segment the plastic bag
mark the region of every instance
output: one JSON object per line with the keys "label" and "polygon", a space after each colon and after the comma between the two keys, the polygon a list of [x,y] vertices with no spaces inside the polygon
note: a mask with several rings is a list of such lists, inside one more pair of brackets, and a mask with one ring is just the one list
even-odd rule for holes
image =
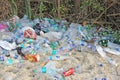
{"label": "plastic bag", "polygon": [[37,36],[34,30],[30,27],[24,27],[22,30],[24,34],[24,37],[29,38],[36,39],[37,37]]}

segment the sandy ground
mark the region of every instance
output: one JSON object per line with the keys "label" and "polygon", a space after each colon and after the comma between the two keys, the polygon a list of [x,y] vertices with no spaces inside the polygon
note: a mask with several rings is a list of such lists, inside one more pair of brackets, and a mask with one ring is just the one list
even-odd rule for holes
{"label": "sandy ground", "polygon": [[[66,80],[105,80],[101,78],[106,78],[106,80],[120,80],[120,60],[119,56],[108,54],[106,55],[110,56],[115,59],[118,64],[118,66],[117,67],[110,65],[107,61],[100,57],[101,56],[97,53],[80,52],[71,52],[73,53],[68,56],[71,57],[65,60],[59,61],[54,61],[56,64],[56,68],[63,68],[64,70],[68,70],[69,68],[73,68],[78,65],[81,65],[80,68],[81,66],[80,70],[76,71],[73,75],[66,77],[63,78]],[[27,60],[20,63],[17,63],[9,66],[2,64],[0,64],[0,80],[54,80],[49,78],[51,77],[48,74],[44,73],[34,73],[33,71],[41,65],[43,61],[42,61],[46,55],[41,55],[41,61],[39,62],[35,62],[37,63],[33,62],[33,63],[29,61],[27,61]],[[103,66],[99,66],[99,63],[102,63]],[[95,79],[96,78],[98,79]]]}

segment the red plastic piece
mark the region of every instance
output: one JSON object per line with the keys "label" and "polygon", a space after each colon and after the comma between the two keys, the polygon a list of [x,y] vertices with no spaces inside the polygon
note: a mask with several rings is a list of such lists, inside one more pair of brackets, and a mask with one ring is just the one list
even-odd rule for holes
{"label": "red plastic piece", "polygon": [[36,39],[37,36],[36,33],[29,29],[27,30],[25,30],[24,35],[27,39],[28,38]]}
{"label": "red plastic piece", "polygon": [[74,68],[70,68],[68,71],[64,72],[63,73],[64,76],[69,76],[71,75],[75,72]]}

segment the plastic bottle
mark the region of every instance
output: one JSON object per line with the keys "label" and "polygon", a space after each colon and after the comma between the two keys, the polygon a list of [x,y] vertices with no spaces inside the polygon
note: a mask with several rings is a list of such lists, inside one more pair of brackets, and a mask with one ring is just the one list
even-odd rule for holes
{"label": "plastic bottle", "polygon": [[18,44],[23,43],[25,39],[24,37],[21,37],[17,39],[16,42]]}
{"label": "plastic bottle", "polygon": [[96,44],[96,49],[100,55],[104,58],[108,57],[106,55],[106,54],[101,46],[97,45]]}
{"label": "plastic bottle", "polygon": [[86,46],[94,52],[96,51],[96,46],[95,48],[94,44],[89,44]]}
{"label": "plastic bottle", "polygon": [[29,47],[22,48],[21,51],[23,54],[27,54],[25,53],[30,54],[32,52],[33,48],[32,46],[27,46]]}
{"label": "plastic bottle", "polygon": [[2,55],[0,55],[0,61],[4,61],[4,56]]}
{"label": "plastic bottle", "polygon": [[72,49],[70,45],[69,44],[67,45],[65,47],[65,44],[62,48],[61,46],[61,50],[66,52],[71,50]]}
{"label": "plastic bottle", "polygon": [[106,78],[102,78],[102,80],[108,80]]}
{"label": "plastic bottle", "polygon": [[115,50],[120,51],[120,45],[113,43],[109,41],[108,42],[108,47]]}
{"label": "plastic bottle", "polygon": [[0,40],[0,46],[5,49],[7,50],[11,50],[16,48],[16,43],[15,42],[11,43],[8,43],[10,42]]}
{"label": "plastic bottle", "polygon": [[17,55],[17,50],[13,50],[8,53],[10,53],[10,57],[15,58],[13,59],[18,59],[19,58],[20,60],[18,53]]}
{"label": "plastic bottle", "polygon": [[109,61],[108,62],[114,66],[118,66],[118,65],[115,60],[109,57],[105,58]]}
{"label": "plastic bottle", "polygon": [[20,22],[22,26],[26,27],[27,26],[31,27],[35,24],[33,22],[29,20],[27,15],[23,15],[25,16],[19,20],[21,21],[18,22]]}
{"label": "plastic bottle", "polygon": [[50,46],[52,49],[56,49],[58,46],[59,44],[56,40],[54,43],[53,41],[50,45]]}
{"label": "plastic bottle", "polygon": [[60,54],[55,54],[57,55],[49,56],[48,59],[51,60],[64,60],[70,58],[68,56],[64,56]]}
{"label": "plastic bottle", "polygon": [[108,48],[103,48],[104,50],[105,51],[112,54],[116,55],[120,55],[120,52],[116,50]]}
{"label": "plastic bottle", "polygon": [[13,31],[17,28],[15,24],[16,23],[8,22],[7,22],[8,27],[9,25],[8,29],[11,33]]}
{"label": "plastic bottle", "polygon": [[9,32],[0,32],[0,36],[2,36],[0,38],[1,40],[6,39],[13,39],[11,38],[15,35],[13,33]]}
{"label": "plastic bottle", "polygon": [[80,40],[80,45],[83,46],[87,46],[87,42]]}

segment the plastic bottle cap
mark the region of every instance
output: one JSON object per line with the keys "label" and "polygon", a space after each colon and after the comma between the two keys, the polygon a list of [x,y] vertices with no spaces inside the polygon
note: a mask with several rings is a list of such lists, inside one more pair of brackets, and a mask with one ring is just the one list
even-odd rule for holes
{"label": "plastic bottle cap", "polygon": [[20,47],[24,48],[25,47],[24,44],[21,44]]}
{"label": "plastic bottle cap", "polygon": [[42,67],[42,73],[46,73],[46,67]]}
{"label": "plastic bottle cap", "polygon": [[54,50],[52,51],[52,55],[54,55],[58,52],[55,50]]}
{"label": "plastic bottle cap", "polygon": [[103,67],[103,64],[99,64],[100,67]]}
{"label": "plastic bottle cap", "polygon": [[9,65],[12,65],[13,64],[13,60],[12,59],[8,59],[6,63]]}

